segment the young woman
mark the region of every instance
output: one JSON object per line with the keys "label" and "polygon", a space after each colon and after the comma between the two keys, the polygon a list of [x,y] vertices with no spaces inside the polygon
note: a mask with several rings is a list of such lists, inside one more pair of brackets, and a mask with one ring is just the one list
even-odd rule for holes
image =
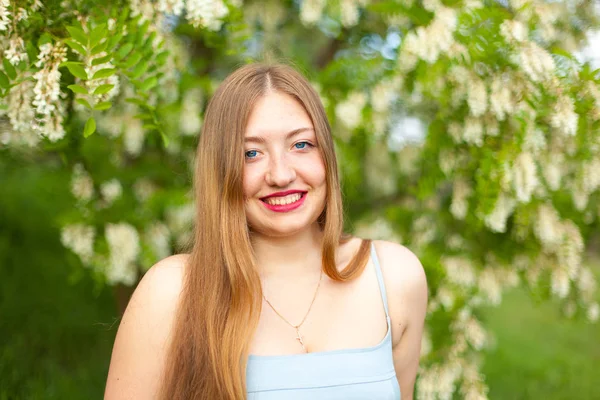
{"label": "young woman", "polygon": [[403,246],[385,241],[370,241],[343,235],[340,185],[330,128],[320,99],[305,78],[288,66],[253,64],[238,69],[222,83],[209,104],[197,151],[195,186],[197,213],[191,254],[176,255],[160,261],[146,273],[133,295],[117,332],[104,399],[361,399],[400,399],[412,399],[427,302],[427,285],[423,269],[417,258]]}

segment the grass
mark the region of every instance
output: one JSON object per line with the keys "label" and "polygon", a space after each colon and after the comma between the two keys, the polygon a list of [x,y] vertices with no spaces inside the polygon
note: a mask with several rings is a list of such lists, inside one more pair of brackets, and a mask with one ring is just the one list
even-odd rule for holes
{"label": "grass", "polygon": [[486,353],[483,370],[490,388],[489,399],[543,399],[548,400],[571,399],[591,400],[600,398],[600,324],[592,324],[584,320],[568,320],[561,316],[556,305],[550,302],[535,304],[521,288],[508,293],[499,308],[485,310],[485,324],[495,335],[497,345]]}

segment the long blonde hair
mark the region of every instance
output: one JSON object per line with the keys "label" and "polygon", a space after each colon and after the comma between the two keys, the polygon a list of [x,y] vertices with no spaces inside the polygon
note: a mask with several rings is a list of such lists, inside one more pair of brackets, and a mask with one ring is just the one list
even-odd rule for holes
{"label": "long blonde hair", "polygon": [[278,64],[251,64],[239,68],[226,78],[212,98],[208,106],[197,151],[194,182],[197,213],[194,229],[194,240],[188,262],[160,390],[160,399],[179,400],[190,399],[233,400],[246,399],[246,369],[249,346],[261,313],[262,295],[261,282],[256,268],[245,213],[243,190],[244,132],[250,114],[256,101],[271,90],[290,95],[305,108],[312,121],[325,166],[327,190],[325,208],[318,221],[323,231],[322,256],[322,269],[332,280],[347,281],[359,275],[364,268],[369,254],[367,241],[363,241],[359,250],[347,267],[340,272],[336,267],[335,254],[337,247],[348,239],[343,233],[343,213],[339,177],[332,136],[326,114],[318,95],[302,75],[289,66]]}

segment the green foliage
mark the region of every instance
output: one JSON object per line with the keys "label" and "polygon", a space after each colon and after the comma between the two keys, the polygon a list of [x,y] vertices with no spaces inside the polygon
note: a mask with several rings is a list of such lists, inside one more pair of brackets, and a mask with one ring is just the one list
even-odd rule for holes
{"label": "green foliage", "polygon": [[[87,247],[68,244],[88,268],[79,274],[94,278],[98,286],[124,284],[131,286],[157,260],[183,247],[189,230],[194,151],[208,100],[222,79],[243,62],[278,59],[289,61],[309,78],[319,92],[331,123],[342,177],[347,226],[357,234],[401,241],[419,255],[427,274],[431,295],[426,334],[432,349],[423,358],[420,380],[440,381],[435,374],[455,362],[478,372],[477,357],[482,350],[476,336],[480,306],[495,300],[507,288],[526,281],[533,297],[559,299],[560,307],[575,306],[577,316],[593,319],[595,299],[581,282],[586,270],[580,258],[598,234],[599,181],[594,172],[600,168],[600,73],[573,56],[585,31],[599,25],[590,0],[582,0],[575,10],[564,2],[536,2],[519,9],[506,2],[444,0],[440,2],[396,1],[363,2],[326,2],[314,21],[305,12],[306,2],[248,1],[241,7],[228,6],[228,13],[212,21],[194,20],[193,13],[165,17],[155,9],[140,10],[133,1],[107,5],[89,1],[67,2],[52,1],[9,28],[8,37],[24,38],[19,61],[2,60],[0,75],[0,122],[11,153],[43,166],[60,165],[71,181],[55,218],[63,236],[91,241]],[[128,237],[133,252],[127,275],[113,275],[111,231]],[[409,145],[397,144],[406,117],[417,117],[425,127],[424,137]],[[472,375],[456,377],[457,394],[486,392]]]}

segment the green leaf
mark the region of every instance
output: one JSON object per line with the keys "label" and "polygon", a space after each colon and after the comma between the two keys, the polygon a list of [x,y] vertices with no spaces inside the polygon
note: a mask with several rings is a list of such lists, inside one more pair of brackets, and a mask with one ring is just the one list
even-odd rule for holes
{"label": "green leaf", "polygon": [[154,124],[145,124],[141,127],[144,129],[150,130],[157,129],[158,129],[158,126]]}
{"label": "green leaf", "polygon": [[114,36],[111,36],[108,40],[107,51],[112,51],[117,45],[123,37],[123,35],[121,32]]}
{"label": "green leaf", "polygon": [[7,60],[9,59],[4,58],[2,62],[3,62],[4,70],[10,79],[13,80],[15,79],[17,75],[14,66]]}
{"label": "green leaf", "polygon": [[160,134],[163,141],[163,143],[165,147],[168,147],[169,143],[169,140],[165,133],[161,130],[159,129]]}
{"label": "green leaf", "polygon": [[98,71],[93,75],[92,79],[98,79],[107,78],[113,75],[117,72],[117,70],[113,68],[105,68],[107,69],[102,69]]}
{"label": "green leaf", "polygon": [[151,33],[146,39],[142,47],[146,50],[153,50],[153,43],[157,35],[156,32],[151,32]]}
{"label": "green leaf", "polygon": [[37,46],[38,48],[42,45],[47,43],[51,43],[52,42],[52,38],[50,34],[46,32],[44,32],[40,37],[38,40]]}
{"label": "green leaf", "polygon": [[86,56],[87,52],[83,46],[76,41],[70,38],[64,40],[65,43],[72,49],[81,55],[82,55]]}
{"label": "green leaf", "polygon": [[96,122],[94,118],[95,117],[90,117],[87,121],[84,128],[84,137],[86,138],[93,134],[96,130]]}
{"label": "green leaf", "polygon": [[111,54],[106,55],[106,56],[92,60],[92,64],[93,66],[103,64],[111,61],[113,57],[112,54]]}
{"label": "green leaf", "polygon": [[145,106],[146,104],[145,102],[139,99],[135,98],[126,98],[125,101],[130,103],[135,104],[139,106]]}
{"label": "green leaf", "polygon": [[147,119],[149,120],[153,120],[154,118],[151,114],[141,113],[139,114],[134,115],[134,118],[141,120]]}
{"label": "green leaf", "polygon": [[103,23],[94,28],[90,33],[90,47],[94,47],[96,46],[106,37],[107,33],[107,24]]}
{"label": "green leaf", "polygon": [[128,69],[135,65],[139,63],[139,62],[142,58],[142,53],[138,52],[133,52],[129,58],[123,63],[123,67],[124,69]]}
{"label": "green leaf", "polygon": [[149,60],[145,60],[141,62],[134,68],[134,69],[131,74],[131,78],[133,79],[137,79],[143,75],[146,72],[150,65],[148,61]]}
{"label": "green leaf", "polygon": [[10,84],[9,80],[7,76],[4,72],[0,71],[0,86],[6,89],[10,88]]}
{"label": "green leaf", "polygon": [[75,93],[87,95],[88,93],[88,92],[86,88],[82,86],[77,84],[72,84],[74,85],[69,85],[68,88],[72,90]]}
{"label": "green leaf", "polygon": [[93,55],[95,55],[106,50],[108,45],[108,41],[105,41],[92,48],[91,53]]}
{"label": "green leaf", "polygon": [[166,62],[169,55],[169,52],[167,51],[163,51],[156,56],[155,61],[158,65],[163,66]]}
{"label": "green leaf", "polygon": [[88,101],[82,98],[78,98],[74,100],[76,101],[76,102],[84,106],[89,109],[92,109],[92,107]]}
{"label": "green leaf", "polygon": [[121,60],[127,56],[131,51],[133,48],[133,44],[131,43],[127,43],[123,45],[117,52],[116,58],[119,60]]}
{"label": "green leaf", "polygon": [[77,41],[85,47],[87,47],[88,43],[88,38],[85,32],[81,29],[77,27],[73,26],[67,26],[66,28],[71,36],[71,37]]}
{"label": "green leaf", "polygon": [[66,66],[72,75],[83,80],[87,80],[88,78],[84,68],[83,67],[80,63],[68,62],[66,63],[60,64]]}
{"label": "green leaf", "polygon": [[109,101],[105,101],[107,102],[102,102],[95,105],[94,110],[106,110],[112,107],[112,103]]}
{"label": "green leaf", "polygon": [[94,95],[100,95],[108,93],[114,86],[113,84],[104,84],[97,87],[94,92]]}
{"label": "green leaf", "polygon": [[158,83],[158,79],[155,77],[157,76],[153,76],[149,78],[148,78],[141,83],[140,89],[143,91],[147,91],[151,89],[157,85]]}

